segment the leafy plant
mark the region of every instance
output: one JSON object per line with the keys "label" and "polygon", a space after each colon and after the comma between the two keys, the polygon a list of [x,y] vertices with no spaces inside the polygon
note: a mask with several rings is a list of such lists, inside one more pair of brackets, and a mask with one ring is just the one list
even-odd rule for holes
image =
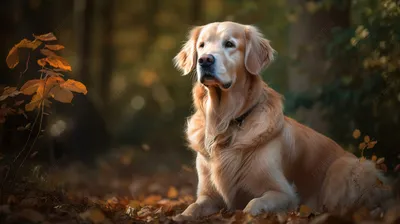
{"label": "leafy plant", "polygon": [[[36,111],[36,117],[33,123],[28,124],[19,130],[30,130],[28,138],[23,148],[14,159],[12,165],[16,165],[17,168],[15,172],[21,167],[31,152],[42,130],[43,117],[52,113],[46,109],[51,108],[52,100],[64,103],[71,103],[74,96],[73,92],[78,93],[87,94],[86,86],[81,82],[71,79],[64,79],[65,73],[72,71],[71,66],[66,59],[55,53],[65,48],[64,46],[54,43],[57,39],[52,32],[41,35],[33,35],[33,40],[24,39],[12,47],[6,59],[6,63],[10,69],[13,69],[21,62],[19,57],[21,49],[30,49],[24,71],[20,75],[20,80],[27,71],[31,52],[40,52],[44,57],[37,60],[37,64],[41,67],[39,74],[36,79],[32,79],[27,81],[19,88],[15,86],[9,86],[4,88],[0,98],[1,105],[0,110],[0,123],[4,123],[8,115],[21,114],[27,118],[26,113]],[[25,100],[16,100],[16,96],[31,96],[29,102],[25,103]],[[31,139],[33,131],[37,128],[36,137],[33,139],[28,151],[28,144]],[[18,165],[16,163],[25,152],[25,156]]]}

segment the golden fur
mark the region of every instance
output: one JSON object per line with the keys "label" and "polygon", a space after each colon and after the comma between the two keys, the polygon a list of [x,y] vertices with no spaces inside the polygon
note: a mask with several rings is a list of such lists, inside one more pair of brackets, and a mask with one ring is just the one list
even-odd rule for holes
{"label": "golden fur", "polygon": [[[190,148],[197,152],[196,165],[198,179],[197,200],[180,215],[181,218],[194,218],[212,214],[225,207],[230,210],[241,209],[255,216],[263,212],[278,212],[296,209],[299,204],[305,204],[317,211],[325,210],[342,214],[352,208],[363,205],[369,207],[379,206],[379,201],[391,193],[377,185],[377,178],[382,176],[375,168],[374,164],[367,161],[361,162],[353,155],[347,152],[331,139],[283,115],[282,96],[268,86],[258,74],[273,60],[274,51],[270,44],[255,27],[231,22],[209,24],[193,28],[189,34],[188,40],[174,59],[175,64],[185,75],[198,68],[197,59],[204,54],[215,54],[216,73],[221,83],[232,82],[232,86],[227,89],[220,88],[219,84],[205,85],[198,82],[194,85],[192,93],[195,112],[188,120],[186,134]],[[232,39],[236,46],[227,50],[221,43],[227,39]],[[234,119],[253,108],[240,126]]]}

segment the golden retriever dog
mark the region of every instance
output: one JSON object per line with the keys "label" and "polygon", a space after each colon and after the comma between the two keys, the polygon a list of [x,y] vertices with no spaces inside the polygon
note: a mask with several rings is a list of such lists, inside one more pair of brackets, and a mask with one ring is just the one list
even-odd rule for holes
{"label": "golden retriever dog", "polygon": [[198,178],[197,199],[179,217],[188,219],[211,215],[225,208],[229,211],[240,209],[255,216],[264,212],[284,212],[294,210],[302,203],[316,211],[338,212],[342,214],[352,208],[363,206],[370,208],[380,206],[380,202],[390,194],[390,190],[379,184],[378,178],[383,180],[383,176],[370,161],[360,161],[356,156],[347,152],[332,140],[284,115],[283,110],[283,97],[267,85],[260,76],[260,72],[273,61],[275,51],[255,26],[229,22],[217,22],[192,28],[187,41],[174,59],[175,66],[185,75],[195,70],[198,78],[192,89],[194,112],[187,122],[186,134],[189,146],[197,153],[196,166]]}

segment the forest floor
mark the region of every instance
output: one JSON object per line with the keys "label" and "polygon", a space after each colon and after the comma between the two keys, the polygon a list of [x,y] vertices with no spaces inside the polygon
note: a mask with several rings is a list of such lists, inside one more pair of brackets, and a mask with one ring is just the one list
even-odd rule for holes
{"label": "forest floor", "polygon": [[[3,202],[0,206],[0,223],[6,224],[29,223],[40,223],[47,224],[51,223],[64,224],[103,223],[107,224],[116,223],[178,223],[173,217],[180,213],[191,203],[195,200],[195,194],[197,179],[196,174],[192,167],[184,165],[179,172],[169,172],[146,175],[129,174],[127,166],[130,162],[127,158],[120,157],[116,163],[108,162],[99,163],[98,167],[90,169],[81,164],[73,164],[65,168],[45,170],[37,166],[32,168],[28,174],[13,183],[11,188],[2,195]],[[239,211],[232,213],[221,212],[212,216],[191,222],[192,223],[326,223],[400,223],[400,206],[396,206],[384,214],[379,214],[374,218],[369,215],[369,211],[362,209],[345,217],[336,217],[329,214],[314,214],[304,207],[293,213],[276,215],[262,215],[258,217],[252,217]]]}

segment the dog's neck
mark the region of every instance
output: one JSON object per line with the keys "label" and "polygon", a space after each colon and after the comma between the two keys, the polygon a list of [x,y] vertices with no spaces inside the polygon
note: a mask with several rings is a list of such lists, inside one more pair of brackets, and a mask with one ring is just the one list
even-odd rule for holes
{"label": "dog's neck", "polygon": [[201,105],[205,118],[205,142],[211,149],[211,145],[215,143],[216,137],[225,134],[228,130],[232,122],[244,115],[249,116],[249,112],[256,106],[262,96],[264,83],[260,76],[248,75],[242,80],[238,80],[232,88],[227,91],[222,90],[217,87],[202,87],[205,91]]}

